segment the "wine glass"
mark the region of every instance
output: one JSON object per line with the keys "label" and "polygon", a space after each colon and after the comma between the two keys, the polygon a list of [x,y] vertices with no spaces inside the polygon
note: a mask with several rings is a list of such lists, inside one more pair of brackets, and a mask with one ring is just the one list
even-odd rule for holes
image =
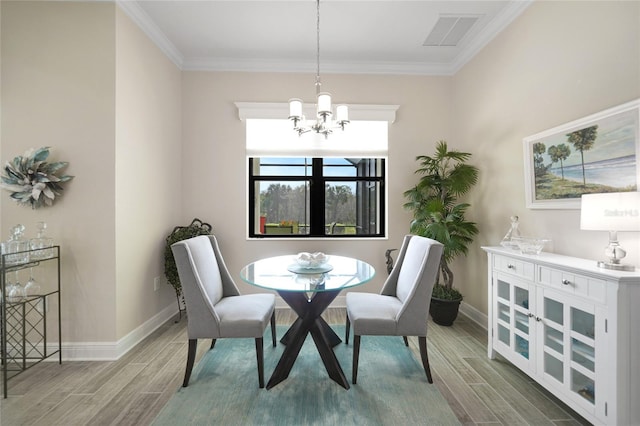
{"label": "wine glass", "polygon": [[3,296],[2,294],[3,300],[8,300],[9,294],[10,294],[13,287],[13,283],[11,281],[9,276],[7,274],[6,278],[4,292]]}
{"label": "wine glass", "polygon": [[36,296],[40,295],[41,291],[41,286],[39,282],[34,278],[33,272],[33,268],[31,266],[30,271],[30,276],[24,288],[25,294],[27,296]]}
{"label": "wine glass", "polygon": [[26,297],[40,296],[39,299],[36,305],[36,309],[42,314],[45,310],[44,302],[44,298],[41,294],[42,292],[42,288],[39,282],[35,278],[33,274],[33,269],[31,266],[30,271],[30,277],[27,283],[24,288]]}
{"label": "wine glass", "polygon": [[19,281],[18,271],[15,271],[15,282],[12,286],[8,293],[7,298],[8,302],[20,302],[25,296],[24,288],[22,286]]}

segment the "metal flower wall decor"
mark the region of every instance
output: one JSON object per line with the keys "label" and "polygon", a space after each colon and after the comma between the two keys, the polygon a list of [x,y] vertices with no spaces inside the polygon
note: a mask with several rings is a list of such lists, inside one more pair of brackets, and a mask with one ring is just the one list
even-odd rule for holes
{"label": "metal flower wall decor", "polygon": [[43,147],[36,150],[30,149],[21,156],[17,156],[11,161],[6,163],[3,170],[0,186],[11,192],[10,197],[21,205],[30,206],[34,209],[46,206],[52,206],[57,196],[61,196],[63,188],[62,184],[75,177],[66,175],[58,176],[59,172],[67,166],[69,162],[45,162],[49,155],[49,147]]}

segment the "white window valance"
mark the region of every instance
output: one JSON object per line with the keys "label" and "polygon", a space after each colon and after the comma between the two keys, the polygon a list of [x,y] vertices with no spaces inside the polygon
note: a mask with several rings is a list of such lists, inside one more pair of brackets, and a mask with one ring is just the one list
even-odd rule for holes
{"label": "white window valance", "polygon": [[[388,124],[394,122],[398,105],[349,105],[349,113],[351,121],[344,131],[337,129],[327,138],[320,134],[309,132],[300,136],[293,130],[291,121],[285,118],[288,114],[288,103],[258,103],[236,102],[240,119],[246,122],[246,148],[248,156],[303,156],[326,157],[330,156],[345,157],[386,157],[388,149]],[[314,116],[313,106],[309,106],[310,111],[304,111],[307,116]]]}

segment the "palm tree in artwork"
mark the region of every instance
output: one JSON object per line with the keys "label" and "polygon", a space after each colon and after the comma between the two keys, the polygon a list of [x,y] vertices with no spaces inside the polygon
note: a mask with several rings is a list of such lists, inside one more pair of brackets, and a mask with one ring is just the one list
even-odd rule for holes
{"label": "palm tree in artwork", "polygon": [[544,159],[542,156],[546,150],[546,144],[539,142],[533,144],[534,164],[534,175],[537,177],[543,176],[546,172],[547,169],[544,165]]}
{"label": "palm tree in artwork", "polygon": [[572,143],[576,149],[580,151],[581,155],[583,182],[582,184],[586,186],[585,170],[584,165],[584,152],[592,148],[594,144],[597,137],[597,133],[598,125],[594,125],[586,128],[575,131],[566,135],[568,142]]}
{"label": "palm tree in artwork", "polygon": [[557,146],[550,146],[547,152],[553,164],[554,163],[560,161],[561,173],[562,179],[564,180],[563,160],[564,161],[570,156],[571,152],[570,148],[565,144],[560,144]]}

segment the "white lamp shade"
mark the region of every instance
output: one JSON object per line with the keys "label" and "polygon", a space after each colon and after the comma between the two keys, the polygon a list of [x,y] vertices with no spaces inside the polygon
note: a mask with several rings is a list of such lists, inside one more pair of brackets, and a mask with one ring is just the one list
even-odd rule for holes
{"label": "white lamp shade", "polygon": [[289,100],[289,117],[293,117],[300,118],[302,115],[302,103],[301,99],[293,98]]}
{"label": "white lamp shade", "polygon": [[586,230],[615,231],[640,231],[640,192],[634,192],[607,193],[595,194],[588,194],[582,195],[581,208],[581,229]]}
{"label": "white lamp shade", "polygon": [[329,93],[324,92],[320,93],[319,92],[317,99],[317,103],[318,113],[327,113],[331,114],[331,96]]}
{"label": "white lamp shade", "polygon": [[348,121],[348,106],[346,105],[338,105],[336,109],[336,120],[339,122],[344,121]]}

